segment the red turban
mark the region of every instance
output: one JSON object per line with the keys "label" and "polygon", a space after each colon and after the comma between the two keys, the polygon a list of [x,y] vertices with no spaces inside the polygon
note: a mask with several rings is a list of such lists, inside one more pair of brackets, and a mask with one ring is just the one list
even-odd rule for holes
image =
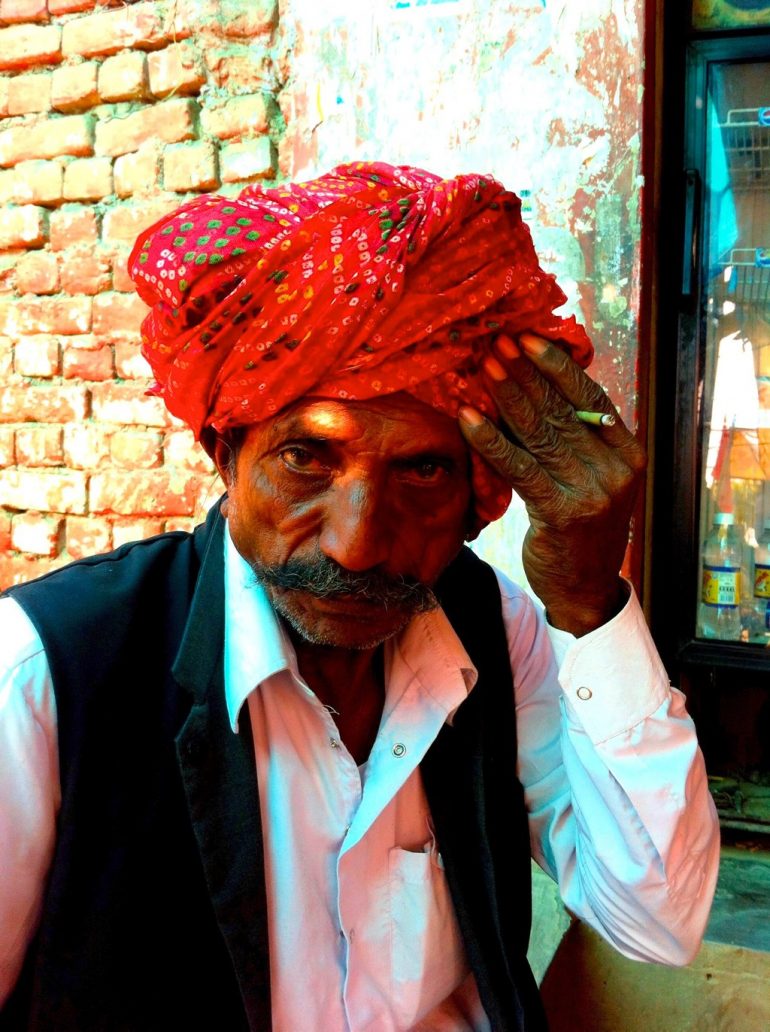
{"label": "red turban", "polygon": [[[140,234],[128,265],[140,296],[152,309],[143,324],[143,350],[157,381],[152,391],[163,396],[169,410],[191,426],[196,435],[261,421],[304,396],[360,400],[402,391],[454,417],[462,404],[470,404],[496,420],[496,409],[478,365],[499,332],[515,337],[526,330],[559,343],[584,367],[591,360],[593,349],[582,325],[553,314],[567,299],[552,277],[540,269],[527,226],[521,220],[519,199],[489,176],[463,175],[447,180],[415,168],[377,163],[352,163],[310,182],[273,187],[249,185],[234,199],[216,195],[199,196]],[[479,527],[502,514],[510,500],[511,490],[474,454],[473,485]]]}

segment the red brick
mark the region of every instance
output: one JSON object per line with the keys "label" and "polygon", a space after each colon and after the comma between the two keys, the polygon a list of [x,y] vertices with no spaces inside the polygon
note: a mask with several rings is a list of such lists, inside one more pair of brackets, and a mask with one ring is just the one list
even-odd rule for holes
{"label": "red brick", "polygon": [[104,519],[89,517],[70,516],[66,520],[65,542],[68,555],[74,560],[106,552],[112,548],[112,531],[110,523]]}
{"label": "red brick", "polygon": [[111,380],[114,374],[112,349],[107,344],[96,350],[66,347],[62,359],[62,371],[65,379],[78,379],[90,381],[100,381]]}
{"label": "red brick", "polygon": [[112,163],[110,158],[81,158],[68,164],[64,172],[63,189],[63,196],[65,200],[97,201],[113,193],[112,172]]}
{"label": "red brick", "polygon": [[221,178],[224,183],[232,183],[265,178],[273,178],[275,174],[275,162],[273,148],[269,138],[264,136],[258,139],[229,145],[222,148],[220,155]]}
{"label": "red brick", "polygon": [[59,162],[40,160],[22,161],[6,174],[10,177],[10,200],[20,204],[58,205],[62,201],[63,178],[63,170]]}
{"label": "red brick", "polygon": [[80,12],[93,9],[98,0],[48,0],[48,9],[51,16]]}
{"label": "red brick", "polygon": [[98,91],[102,100],[111,102],[141,100],[145,98],[148,92],[147,75],[147,59],[144,53],[128,51],[106,59],[99,68],[98,83]]}
{"label": "red brick", "polygon": [[217,53],[209,50],[205,56],[218,86],[225,88],[232,95],[258,93],[264,86],[265,82],[269,82],[273,73],[269,48],[258,48],[251,45],[241,45],[231,44],[225,49]]}
{"label": "red brick", "polygon": [[[166,101],[147,107],[121,118],[114,118],[98,123],[96,129],[96,154],[114,156],[134,151],[147,141],[179,142],[194,138],[196,134],[195,123],[197,104],[190,99]],[[0,148],[2,148],[2,137],[0,137]]]}
{"label": "red brick", "polygon": [[19,466],[60,466],[63,461],[62,438],[62,428],[54,425],[47,426],[27,426],[19,428],[16,432],[16,461]]}
{"label": "red brick", "polygon": [[31,336],[23,336],[19,338],[15,346],[15,369],[16,373],[24,376],[49,378],[58,374],[59,370],[59,343],[57,337],[47,334],[40,334]]}
{"label": "red brick", "polygon": [[8,70],[18,68],[27,68],[33,65],[56,63],[61,60],[61,29],[57,26],[45,26],[22,24],[0,29],[0,70]]}
{"label": "red brick", "polygon": [[94,419],[101,422],[129,425],[137,425],[163,427],[170,425],[169,413],[160,398],[146,395],[146,385],[105,383],[94,385],[92,389],[93,409]]}
{"label": "red brick", "polygon": [[99,67],[96,62],[84,62],[77,65],[66,66],[55,70],[52,77],[51,107],[64,112],[77,112],[86,110],[98,103],[99,97],[97,86],[97,78]]}
{"label": "red brick", "polygon": [[26,383],[0,388],[0,422],[32,422],[63,423],[81,420],[86,416],[88,404],[87,389],[80,386],[38,386]]}
{"label": "red brick", "polygon": [[29,113],[47,112],[51,105],[51,75],[47,73],[17,75],[8,82],[8,115],[19,115]]}
{"label": "red brick", "polygon": [[189,516],[194,512],[197,482],[193,475],[161,470],[135,472],[109,471],[91,475],[89,496],[90,511],[95,514],[113,512],[120,515],[175,516]]}
{"label": "red brick", "polygon": [[162,436],[159,432],[137,431],[119,431],[113,434],[110,444],[111,457],[115,465],[119,467],[134,469],[148,469],[160,467],[163,461],[162,442]]}
{"label": "red brick", "polygon": [[13,342],[11,338],[4,336],[0,336],[0,377],[9,377],[13,369]]}
{"label": "red brick", "polygon": [[164,458],[166,466],[181,467],[193,472],[212,475],[215,471],[213,464],[201,446],[197,443],[191,430],[185,429],[168,431],[164,447]]}
{"label": "red brick", "polygon": [[91,316],[91,298],[81,297],[74,298],[46,297],[36,297],[28,295],[21,299],[0,299],[0,333],[19,334],[50,333],[73,334],[82,333],[90,330]]}
{"label": "red brick", "polygon": [[20,584],[41,576],[63,565],[65,561],[60,558],[54,560],[26,555],[3,556],[0,553],[0,588],[4,589],[14,585]]}
{"label": "red brick", "polygon": [[174,200],[117,205],[109,210],[104,217],[102,237],[106,244],[133,244],[139,232],[148,227],[179,206],[179,200]]}
{"label": "red brick", "polygon": [[0,510],[0,556],[11,551],[11,515]]}
{"label": "red brick", "polygon": [[64,208],[51,214],[50,221],[50,242],[52,250],[60,250],[71,246],[95,244],[98,240],[98,226],[96,212],[91,208],[79,207],[81,208]]}
{"label": "red brick", "polygon": [[189,533],[191,533],[200,522],[194,518],[186,517],[179,517],[165,521],[164,526],[164,532],[170,533],[179,531]]}
{"label": "red brick", "polygon": [[141,2],[128,6],[122,5],[116,10],[97,13],[67,22],[64,26],[62,37],[62,53],[66,56],[77,54],[85,56],[108,55],[127,48],[154,49],[164,44],[168,40],[163,24],[163,14],[159,4],[152,2]]}
{"label": "red brick", "polygon": [[79,294],[94,295],[109,289],[111,284],[110,265],[108,257],[103,252],[81,247],[71,248],[64,252],[61,268],[61,289],[70,294]]}
{"label": "red brick", "polygon": [[152,377],[152,372],[148,362],[141,353],[141,346],[137,343],[125,341],[118,341],[115,345],[115,353],[116,373],[119,378],[128,380],[135,379],[148,379]]}
{"label": "red brick", "polygon": [[115,193],[122,198],[135,194],[153,194],[157,192],[159,169],[159,157],[158,148],[154,143],[143,145],[138,151],[120,156],[115,160],[114,169]]}
{"label": "red brick", "polygon": [[112,526],[113,536],[113,547],[117,548],[121,545],[150,537],[162,533],[163,525],[159,519],[149,519],[123,520],[114,522]]}
{"label": "red brick", "polygon": [[48,12],[46,0],[0,0],[0,21],[8,24],[28,22],[48,22]]}
{"label": "red brick", "polygon": [[66,465],[75,469],[95,469],[109,462],[109,439],[111,435],[111,429],[101,424],[88,422],[65,426],[63,435],[64,457]]}
{"label": "red brick", "polygon": [[39,511],[82,514],[86,513],[87,489],[87,478],[83,472],[57,472],[45,470],[0,470],[0,505],[19,510],[34,509]]}
{"label": "red brick", "polygon": [[51,294],[56,292],[59,288],[59,273],[57,260],[54,254],[44,251],[40,251],[22,255],[16,267],[16,283],[17,289],[20,293]]}
{"label": "red brick", "polygon": [[192,143],[168,145],[165,149],[163,157],[163,185],[166,190],[182,192],[193,190],[210,190],[216,188],[219,184],[217,156],[217,149],[211,141],[206,140]]}
{"label": "red brick", "polygon": [[27,159],[40,158],[51,158],[63,155],[79,157],[93,155],[93,119],[90,114],[61,116],[39,121],[32,125],[15,126],[0,133],[0,166],[6,167]]}
{"label": "red brick", "polygon": [[227,37],[253,41],[255,37],[269,33],[274,29],[278,22],[278,0],[249,0],[249,4],[244,4],[242,0],[221,0],[218,4],[218,18],[220,31]]}
{"label": "red brick", "polygon": [[261,135],[267,132],[268,126],[267,106],[263,95],[257,94],[253,96],[241,96],[228,99],[218,107],[204,108],[201,112],[201,124],[204,131],[223,140]]}
{"label": "red brick", "polygon": [[[12,428],[5,427],[0,429],[0,468],[14,465],[16,461],[15,452],[15,434]],[[0,553],[2,550],[2,545],[0,545]]]}
{"label": "red brick", "polygon": [[12,547],[18,551],[49,557],[58,555],[60,535],[63,523],[63,519],[44,516],[36,512],[27,512],[13,517],[11,535]]}
{"label": "red brick", "polygon": [[172,44],[163,50],[150,54],[148,58],[148,72],[150,92],[157,97],[165,97],[172,93],[176,95],[195,94],[206,81],[206,72],[200,52],[189,42]]}
{"label": "red brick", "polygon": [[129,252],[127,248],[119,247],[112,255],[112,269],[113,285],[114,289],[123,292],[133,292],[135,288],[132,281],[128,275],[127,264]]}
{"label": "red brick", "polygon": [[130,338],[139,335],[141,323],[149,309],[137,295],[113,292],[105,292],[94,298],[93,307],[93,330],[95,334],[112,339]]}
{"label": "red brick", "polygon": [[0,212],[0,249],[25,248],[41,247],[45,242],[48,228],[47,219],[47,213],[44,208],[33,205],[25,205],[13,208],[7,207]]}

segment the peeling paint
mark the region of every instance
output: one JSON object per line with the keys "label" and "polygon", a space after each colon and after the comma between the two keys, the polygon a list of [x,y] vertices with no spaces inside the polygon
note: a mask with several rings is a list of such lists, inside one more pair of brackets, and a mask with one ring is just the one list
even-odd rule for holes
{"label": "peeling paint", "polygon": [[564,309],[584,321],[598,348],[592,374],[606,386],[629,423],[636,419],[640,237],[643,0],[444,0],[440,2],[374,0],[364,5],[355,0],[283,0],[280,28],[291,74],[281,103],[287,119],[284,175],[305,179],[345,160],[376,158],[419,165],[445,175],[471,171],[488,172],[521,194],[529,190],[527,218],[544,267],[555,273],[570,299]]}

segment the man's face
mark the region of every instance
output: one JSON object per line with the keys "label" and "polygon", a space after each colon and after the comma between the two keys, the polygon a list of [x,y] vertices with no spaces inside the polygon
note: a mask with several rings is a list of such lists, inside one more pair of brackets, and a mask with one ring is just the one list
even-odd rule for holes
{"label": "man's face", "polygon": [[458,551],[468,528],[471,497],[468,448],[453,420],[403,393],[363,402],[305,399],[247,430],[233,470],[228,468],[229,447],[218,440],[214,457],[229,489],[225,510],[234,544],[264,583],[273,604],[303,638],[314,644],[354,649],[370,648],[401,630],[417,610],[427,607],[430,594],[421,586],[431,586]]}

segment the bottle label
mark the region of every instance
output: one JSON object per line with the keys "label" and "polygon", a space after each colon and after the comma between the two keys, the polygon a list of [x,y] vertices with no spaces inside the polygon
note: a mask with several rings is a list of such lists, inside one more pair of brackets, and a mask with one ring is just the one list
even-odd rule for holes
{"label": "bottle label", "polygon": [[770,599],[770,565],[755,564],[754,597]]}
{"label": "bottle label", "polygon": [[705,565],[703,569],[702,594],[702,599],[705,604],[716,606],[738,606],[740,602],[740,569],[735,567],[726,567]]}

